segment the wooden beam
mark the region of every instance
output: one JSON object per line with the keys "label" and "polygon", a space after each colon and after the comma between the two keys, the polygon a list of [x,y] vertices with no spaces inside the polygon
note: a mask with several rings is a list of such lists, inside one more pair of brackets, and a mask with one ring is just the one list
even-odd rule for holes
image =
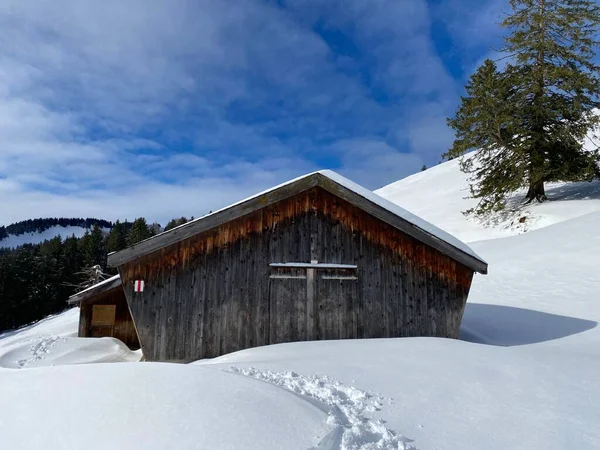
{"label": "wooden beam", "polygon": [[343,264],[321,263],[311,263],[291,262],[286,263],[270,263],[268,266],[276,268],[296,268],[331,269],[357,269],[358,265]]}

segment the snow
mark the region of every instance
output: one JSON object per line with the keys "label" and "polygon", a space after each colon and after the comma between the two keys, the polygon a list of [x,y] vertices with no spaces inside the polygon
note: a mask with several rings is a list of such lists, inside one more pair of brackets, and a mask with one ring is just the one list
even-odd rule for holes
{"label": "snow", "polygon": [[[153,363],[131,364],[140,360],[140,352],[131,352],[121,342],[111,338],[76,338],[79,308],[74,308],[59,315],[48,318],[34,325],[0,335],[0,397],[4,407],[0,411],[0,448],[29,449],[87,448],[92,450],[109,448],[180,449],[210,448],[215,449],[306,449],[315,445],[328,431],[325,413],[314,405],[277,387],[249,378],[201,367]],[[88,364],[95,362],[131,362],[127,364]]]}
{"label": "snow", "polygon": [[79,316],[79,308],[72,308],[61,314],[46,317],[45,319],[39,321],[32,325],[23,327],[16,330],[0,333],[0,348],[11,345],[24,339],[28,339],[38,337],[42,335],[55,335],[61,337],[73,337],[77,335]]}
{"label": "snow", "polygon": [[79,317],[79,308],[74,308],[59,315],[47,318],[33,325],[0,335],[0,368],[18,369],[50,366],[105,362],[114,362],[137,361],[141,360],[141,351],[130,351],[127,346],[117,339],[109,338],[77,338],[77,332]]}
{"label": "snow", "polygon": [[379,195],[399,204],[426,220],[435,224],[465,242],[470,242],[507,237],[537,229],[594,212],[600,211],[600,182],[562,183],[548,183],[546,187],[547,195],[552,201],[523,207],[522,202],[523,193],[517,193],[509,202],[505,212],[497,214],[486,220],[467,218],[462,212],[477,205],[477,200],[469,198],[470,194],[467,180],[468,176],[459,170],[459,159],[455,159],[411,176],[375,191]]}
{"label": "snow", "polygon": [[119,274],[117,274],[91,286],[74,294],[72,297],[76,297],[78,298],[82,295],[106,285],[107,285],[118,282],[116,281],[121,279]]}
{"label": "snow", "polygon": [[36,449],[90,448],[267,449],[375,450],[398,449],[600,449],[600,317],[598,259],[600,252],[600,187],[594,183],[552,185],[549,190],[553,202],[514,209],[513,216],[499,215],[487,223],[467,219],[459,212],[469,207],[464,177],[453,160],[382,189],[381,193],[466,241],[490,262],[490,275],[475,277],[461,329],[461,340],[430,338],[381,339],[291,343],[250,349],[187,365],[123,362],[107,364],[79,364],[101,356],[110,361],[134,361],[139,354],[123,357],[113,339],[76,339],[77,308],[0,337],[0,398],[6,407],[0,409],[0,448]]}
{"label": "snow", "polygon": [[281,372],[263,371],[252,368],[246,369],[239,369],[233,366],[229,371],[260,380],[283,388],[295,393],[299,396],[314,401],[315,405],[323,409],[327,414],[327,423],[333,427],[321,440],[315,447],[325,449],[335,448],[348,449],[378,448],[403,449],[412,449],[411,441],[387,428],[383,420],[371,418],[369,413],[379,411],[385,398],[373,395],[352,386],[346,386],[337,381],[326,376],[322,377],[314,376],[308,377],[300,375],[294,372]]}
{"label": "snow", "polygon": [[316,174],[322,175],[362,197],[374,204],[390,212],[412,224],[432,236],[447,243],[465,253],[484,263],[486,262],[480,257],[467,245],[452,235],[410,212],[389,200],[330,170],[322,170],[301,176],[244,199],[226,207],[186,223],[150,238],[147,240],[159,239],[163,234],[175,232],[180,228],[190,226],[191,223],[203,220],[210,216],[217,214],[253,199]]}
{"label": "snow", "polygon": [[308,449],[326,432],[325,414],[311,404],[272,385],[234,374],[199,367],[170,364],[143,363],[139,364],[107,364],[53,367],[33,370],[0,371],[0,390],[4,407],[0,413],[0,449],[142,449],[146,450],[183,449]]}
{"label": "snow", "polygon": [[26,233],[19,235],[10,235],[0,241],[0,248],[15,248],[27,244],[38,244],[56,237],[60,235],[63,239],[74,235],[79,238],[83,236],[87,230],[86,228],[75,226],[68,226],[64,227],[60,226],[53,226],[42,232]]}

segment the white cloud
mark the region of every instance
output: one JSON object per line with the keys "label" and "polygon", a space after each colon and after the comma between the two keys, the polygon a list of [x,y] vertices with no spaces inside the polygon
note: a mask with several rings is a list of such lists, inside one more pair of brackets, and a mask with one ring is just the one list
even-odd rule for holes
{"label": "white cloud", "polygon": [[[40,216],[94,216],[112,219],[143,215],[163,221],[175,216],[200,214],[317,167],[325,151],[342,173],[373,188],[406,175],[437,158],[447,137],[440,125],[459,89],[430,43],[431,12],[425,0],[402,2],[392,0],[333,2],[298,1],[281,8],[270,2],[235,0],[226,6],[220,1],[155,0],[0,0],[0,155],[0,197],[4,199],[0,214],[0,224]],[[317,21],[325,28],[345,30],[363,53],[363,62],[337,56],[315,29]],[[420,106],[433,105],[435,112]]]}

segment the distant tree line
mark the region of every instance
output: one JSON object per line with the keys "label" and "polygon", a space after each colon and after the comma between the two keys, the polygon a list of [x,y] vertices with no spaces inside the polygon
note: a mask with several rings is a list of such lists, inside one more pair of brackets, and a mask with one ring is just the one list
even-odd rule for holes
{"label": "distant tree line", "polygon": [[0,226],[0,241],[10,235],[21,235],[27,233],[40,233],[52,227],[57,226],[65,227],[69,226],[74,227],[80,227],[90,229],[95,225],[97,225],[102,228],[108,229],[112,228],[112,223],[109,221],[93,218],[45,218],[41,219],[32,219],[26,220],[6,226]]}
{"label": "distant tree line", "polygon": [[[59,236],[39,244],[28,244],[12,249],[0,249],[0,331],[16,328],[41,319],[50,314],[59,313],[67,308],[67,298],[78,290],[77,286],[85,285],[85,268],[99,265],[106,274],[117,274],[116,270],[107,267],[107,253],[118,251],[150,237],[162,230],[159,224],[148,224],[145,218],[139,218],[132,222],[111,222],[94,219],[65,219],[68,226],[83,226],[81,221],[94,220],[93,227],[80,238],[73,236],[64,239]],[[40,226],[39,231],[60,224],[59,219],[39,219],[28,221],[28,225],[14,224],[11,229],[32,231],[34,226]],[[186,222],[185,218],[171,220],[167,226],[171,228]]]}

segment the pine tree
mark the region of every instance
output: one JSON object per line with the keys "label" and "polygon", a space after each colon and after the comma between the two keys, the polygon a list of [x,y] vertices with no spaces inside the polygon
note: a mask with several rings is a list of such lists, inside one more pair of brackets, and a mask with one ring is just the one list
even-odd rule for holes
{"label": "pine tree", "polygon": [[103,233],[100,227],[96,224],[93,228],[86,243],[87,245],[85,249],[86,255],[87,266],[91,266],[98,265],[105,269],[107,262],[107,253]]}
{"label": "pine tree", "polygon": [[134,221],[128,236],[128,245],[133,245],[152,236],[152,233],[147,224],[145,218],[139,218]]}
{"label": "pine tree", "polygon": [[153,236],[162,232],[162,228],[160,224],[155,222],[148,226],[148,228],[151,234],[151,236]]}
{"label": "pine tree", "polygon": [[76,274],[83,268],[83,259],[78,249],[78,240],[74,235],[64,240],[63,247],[62,271],[60,279],[63,285],[74,285],[79,283],[80,279]]}
{"label": "pine tree", "polygon": [[109,234],[107,242],[107,252],[114,252],[122,250],[127,247],[127,237],[124,225],[118,220],[117,220],[113,226]]}
{"label": "pine tree", "polygon": [[484,213],[502,209],[508,197],[518,189],[527,188],[526,201],[546,201],[544,183],[554,181],[589,181],[600,176],[598,165],[600,154],[597,149],[593,151],[584,151],[583,140],[600,122],[600,118],[593,110],[599,106],[600,81],[594,59],[596,46],[600,43],[595,37],[600,20],[600,9],[594,0],[510,0],[513,12],[500,25],[510,30],[504,50],[511,58],[511,62],[501,72],[489,59],[474,73],[466,87],[467,92],[454,118],[449,119],[448,124],[457,132],[453,147],[443,156],[450,159],[471,150],[478,150],[474,155],[461,161],[461,169],[471,175],[471,195],[481,200],[473,212]]}
{"label": "pine tree", "polygon": [[184,224],[187,223],[187,219],[184,217],[182,217],[178,219],[173,219],[168,222],[163,231],[167,231],[176,227]]}
{"label": "pine tree", "polygon": [[78,251],[81,258],[82,267],[87,267],[92,265],[92,262],[90,258],[91,252],[89,251],[90,245],[90,239],[91,239],[89,230],[86,230],[83,236],[79,239],[78,244]]}

